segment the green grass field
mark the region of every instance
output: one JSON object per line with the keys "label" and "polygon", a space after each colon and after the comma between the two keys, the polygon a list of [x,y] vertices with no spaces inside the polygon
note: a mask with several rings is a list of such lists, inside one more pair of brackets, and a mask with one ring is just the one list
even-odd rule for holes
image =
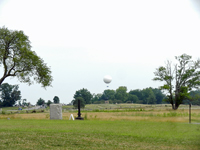
{"label": "green grass field", "polygon": [[165,149],[196,150],[200,149],[200,125],[196,124],[179,123],[169,122],[161,122],[139,121],[111,121],[89,120],[80,121],[78,120],[73,121],[71,120],[30,120],[26,119],[18,120],[19,119],[8,120],[2,119],[0,122],[0,149],[152,149]]}
{"label": "green grass field", "polygon": [[[200,123],[200,112],[199,107],[193,107],[192,124],[188,124],[188,107],[180,107],[178,111],[173,111],[165,107],[160,107],[150,108],[140,111],[140,109],[127,109],[127,105],[118,111],[115,111],[119,108],[111,110],[104,109],[110,105],[105,105],[103,110],[93,112],[84,110],[81,115],[87,119],[82,121],[78,120],[69,120],[70,113],[76,115],[77,111],[63,112],[63,120],[49,120],[49,111],[47,110],[42,113],[28,113],[12,114],[8,112],[5,114],[0,114],[0,149],[21,149],[32,149],[36,150],[45,149],[69,149],[73,150],[80,149],[94,149],[98,150],[111,149],[119,150],[138,149],[146,149],[153,150],[151,149],[178,150],[200,150]],[[96,106],[94,107],[103,107],[103,105]]]}

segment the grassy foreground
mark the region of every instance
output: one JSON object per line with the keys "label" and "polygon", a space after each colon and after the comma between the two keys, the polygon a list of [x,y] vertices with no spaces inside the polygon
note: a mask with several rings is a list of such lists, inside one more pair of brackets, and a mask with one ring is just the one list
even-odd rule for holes
{"label": "grassy foreground", "polygon": [[114,120],[116,121],[108,120],[86,120],[82,121],[74,120],[76,121],[68,120],[58,120],[36,119],[13,119],[9,120],[5,119],[0,119],[0,149],[18,149],[22,150],[27,149],[38,149],[36,150],[45,149],[97,149],[114,149],[118,150],[123,149],[165,149],[196,150],[200,149],[200,124],[192,124],[176,122],[160,122],[144,121]]}

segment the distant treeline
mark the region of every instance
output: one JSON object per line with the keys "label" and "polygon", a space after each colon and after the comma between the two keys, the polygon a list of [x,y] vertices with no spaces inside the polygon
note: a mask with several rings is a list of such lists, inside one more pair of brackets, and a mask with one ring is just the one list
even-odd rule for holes
{"label": "distant treeline", "polygon": [[[103,93],[95,94],[92,95],[88,90],[83,88],[83,89],[76,91],[76,93],[74,95],[74,99],[76,99],[78,97],[82,97],[84,100],[86,105],[87,104],[102,104],[106,102],[104,101],[109,101],[110,104],[115,103],[113,104],[120,103],[130,103],[149,104],[159,104],[163,103],[163,99],[167,96],[166,95],[162,93],[162,91],[156,88],[151,88],[151,87],[143,89],[143,90],[138,89],[129,91],[128,93],[127,88],[128,87],[122,86],[115,90],[108,89],[103,91]],[[71,102],[73,103],[74,100]]]}
{"label": "distant treeline", "polygon": [[191,91],[190,93],[191,103],[194,105],[200,105],[200,90],[194,90],[196,91]]}
{"label": "distant treeline", "polygon": [[[84,100],[86,105],[87,104],[103,104],[106,102],[104,101],[109,101],[110,104],[123,103],[129,103],[148,104],[158,104],[167,103],[167,95],[164,94],[160,89],[151,87],[140,90],[141,89],[130,90],[128,93],[127,88],[128,87],[122,86],[121,86],[115,90],[108,89],[103,91],[103,93],[93,94],[91,94],[88,90],[84,88],[79,90],[75,92],[74,96],[74,100],[72,100],[72,104],[77,97],[82,97]],[[195,105],[200,105],[200,91],[198,90],[196,91],[191,91],[190,94],[191,99],[189,100]]]}
{"label": "distant treeline", "polygon": [[155,88],[146,88],[142,90],[138,89],[127,92],[127,87],[123,86],[122,86],[115,90],[104,90],[103,94],[99,94],[93,95],[93,97],[90,102],[96,104],[105,103],[105,101],[109,101],[109,103],[131,103],[148,104],[160,104],[162,103],[165,96],[159,89]]}

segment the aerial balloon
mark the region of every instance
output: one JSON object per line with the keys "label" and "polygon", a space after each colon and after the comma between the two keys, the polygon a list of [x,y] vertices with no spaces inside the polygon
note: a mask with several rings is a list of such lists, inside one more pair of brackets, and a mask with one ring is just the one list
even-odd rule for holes
{"label": "aerial balloon", "polygon": [[107,84],[108,84],[112,81],[112,77],[108,75],[106,75],[105,77],[104,75],[103,81]]}

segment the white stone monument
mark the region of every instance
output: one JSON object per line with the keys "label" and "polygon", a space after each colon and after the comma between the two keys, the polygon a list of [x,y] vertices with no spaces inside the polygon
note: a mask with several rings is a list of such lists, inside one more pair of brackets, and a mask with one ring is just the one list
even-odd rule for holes
{"label": "white stone monument", "polygon": [[50,119],[53,120],[60,120],[58,119],[62,120],[62,104],[50,104]]}

